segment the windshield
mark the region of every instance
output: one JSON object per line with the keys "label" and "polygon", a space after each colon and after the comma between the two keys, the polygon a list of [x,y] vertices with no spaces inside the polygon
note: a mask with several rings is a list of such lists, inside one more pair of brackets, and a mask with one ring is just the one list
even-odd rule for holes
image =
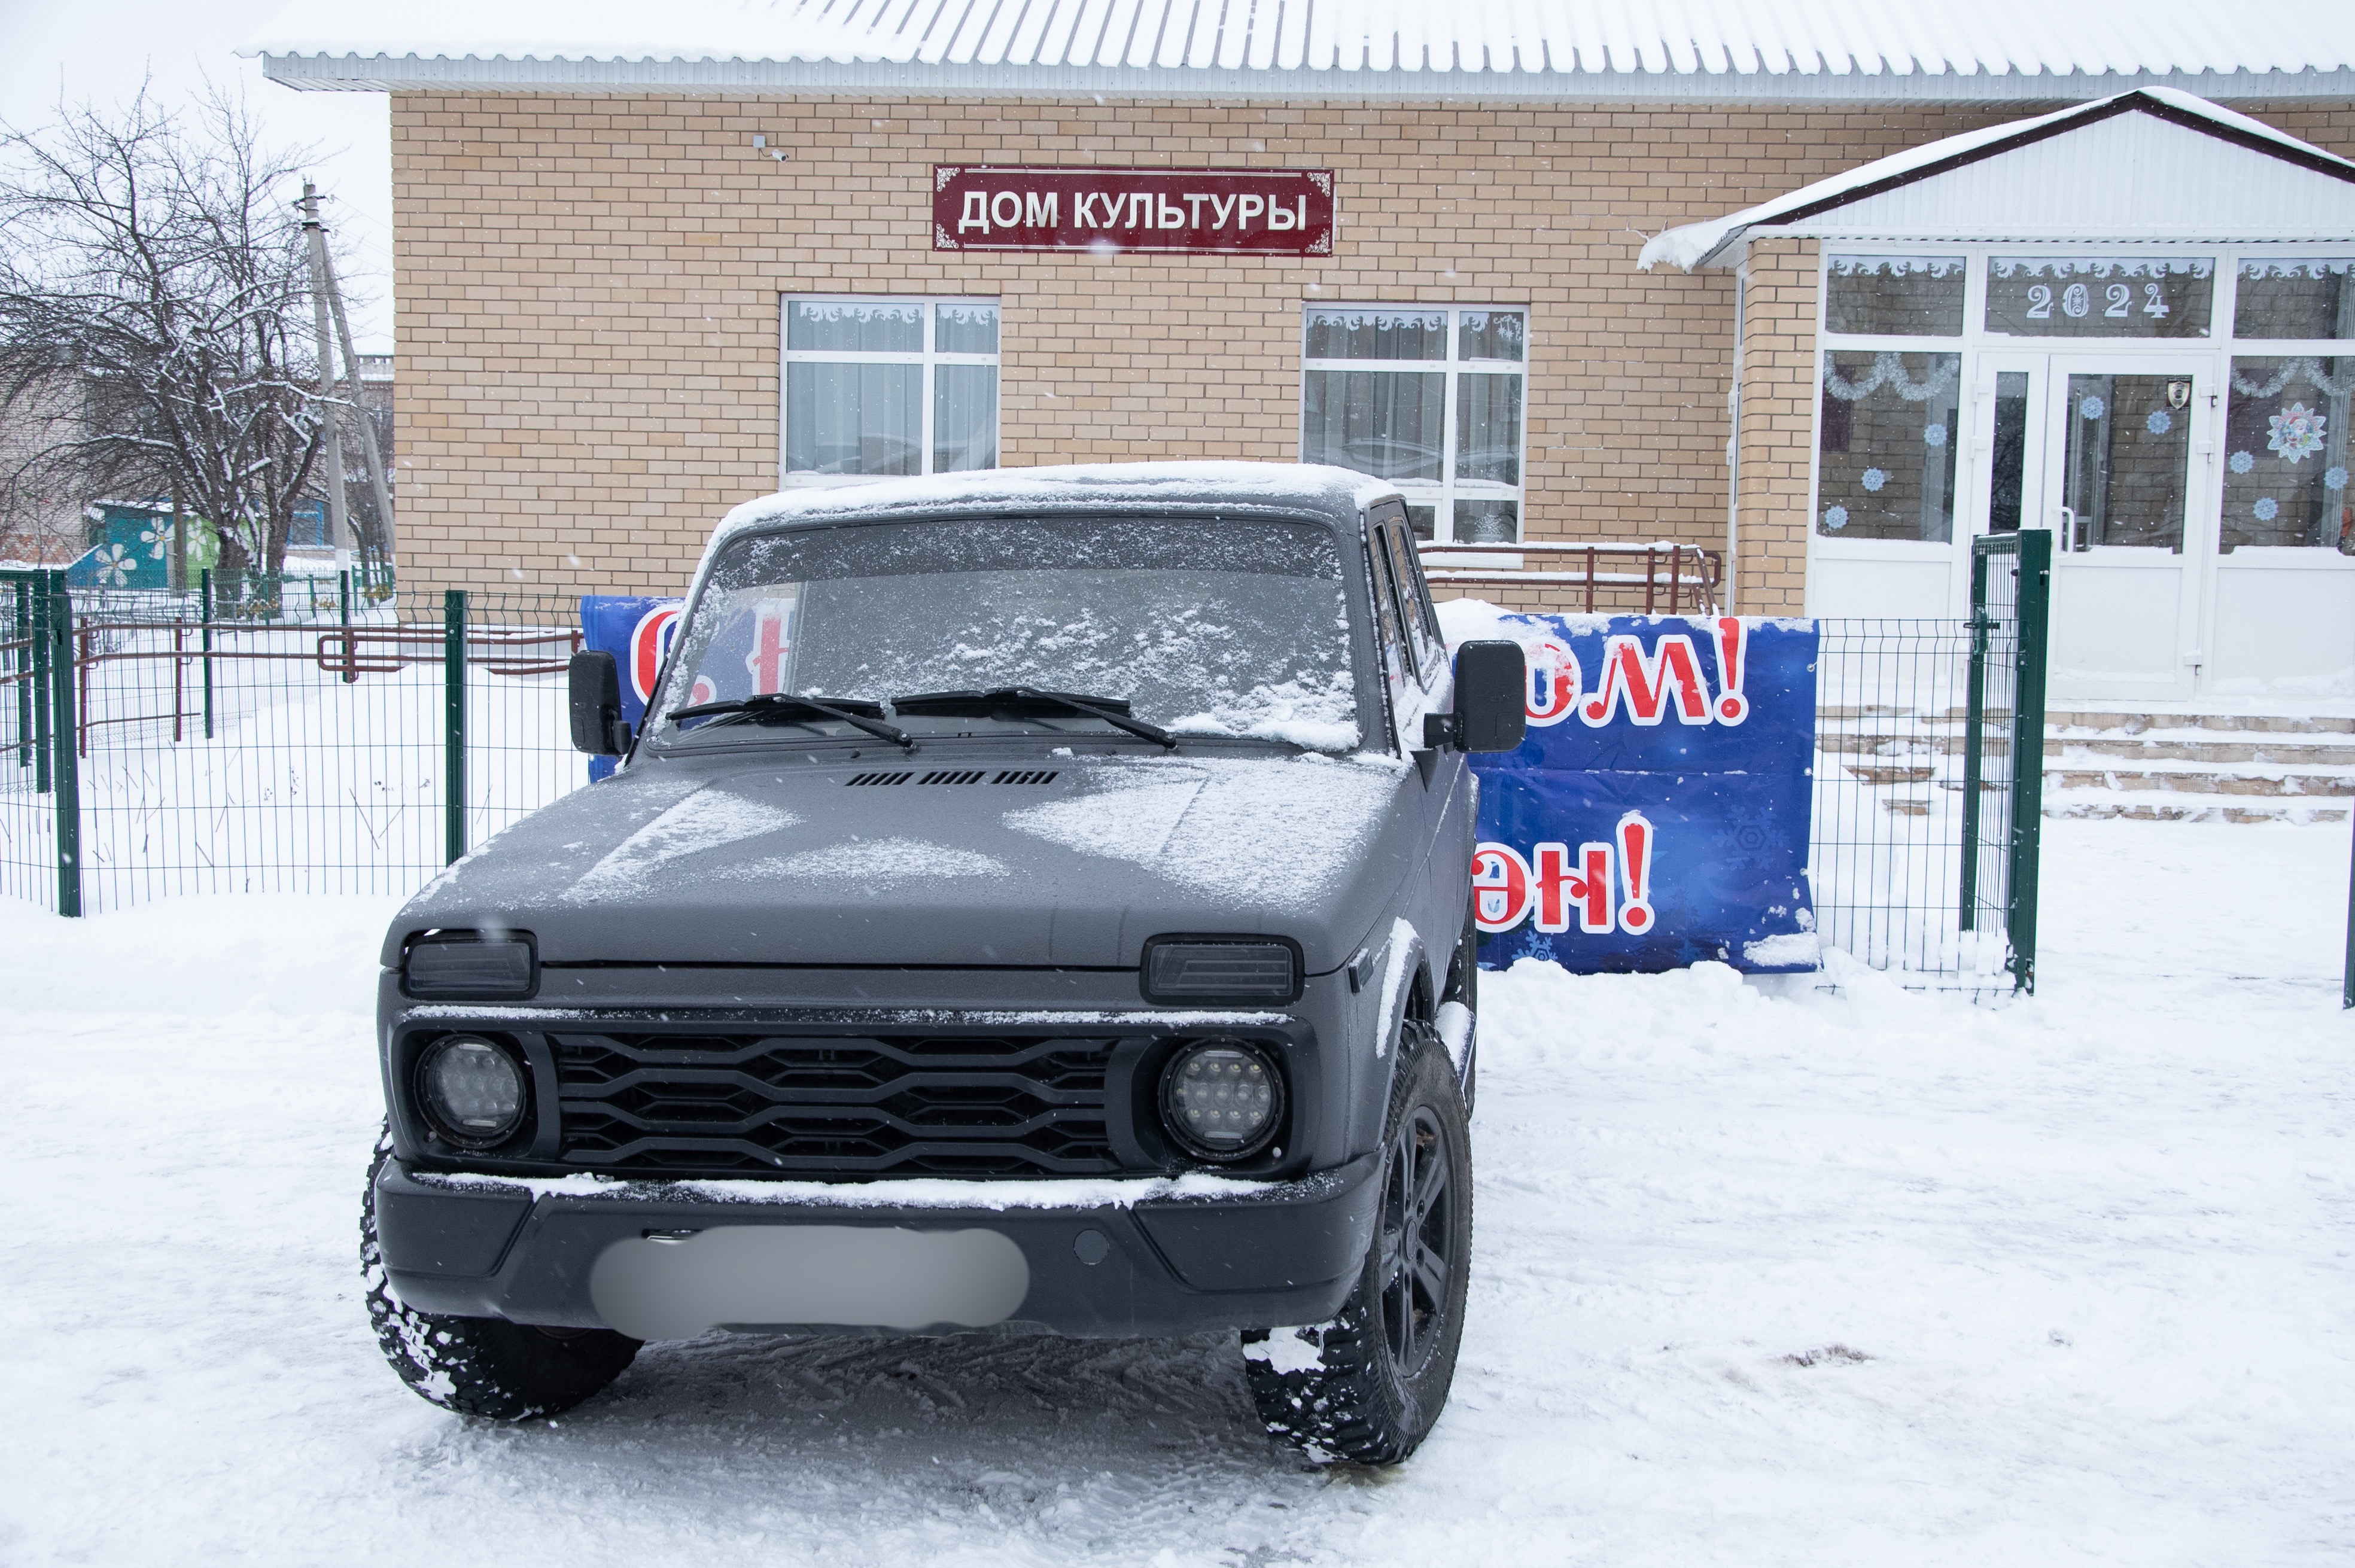
{"label": "windshield", "polygon": [[[1213,519],[986,518],[842,526],[739,539],[715,560],[657,704],[656,740],[667,744],[735,743],[779,734],[856,736],[837,722],[803,711],[789,731],[670,717],[677,709],[776,693],[877,702],[916,694],[1022,687],[1126,702],[1133,716],[1178,734],[1257,737],[1339,752],[1359,741],[1339,562],[1330,530],[1309,524]],[[913,735],[1045,729],[1095,736],[1119,732],[1082,714],[975,712],[894,716]]]}

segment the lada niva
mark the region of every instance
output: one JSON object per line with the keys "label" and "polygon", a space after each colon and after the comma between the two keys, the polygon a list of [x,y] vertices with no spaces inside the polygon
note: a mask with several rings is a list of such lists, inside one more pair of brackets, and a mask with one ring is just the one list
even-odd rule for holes
{"label": "lada niva", "polygon": [[570,671],[573,742],[620,765],[455,862],[401,911],[384,942],[379,1036],[388,1117],[362,1213],[369,1307],[384,1353],[416,1392],[454,1412],[507,1420],[564,1410],[610,1384],[646,1340],[730,1332],[1139,1336],[1239,1330],[1247,1381],[1268,1426],[1319,1457],[1396,1462],[1430,1431],[1452,1382],[1470,1267],[1476,951],[1470,907],[1476,787],[1465,754],[1518,746],[1524,717],[1522,655],[1508,641],[1444,647],[1401,495],[1357,474],[1311,466],[1180,464],[1003,472],[785,494],[737,507],[710,540],[637,732],[626,724],[613,656],[581,653]]}

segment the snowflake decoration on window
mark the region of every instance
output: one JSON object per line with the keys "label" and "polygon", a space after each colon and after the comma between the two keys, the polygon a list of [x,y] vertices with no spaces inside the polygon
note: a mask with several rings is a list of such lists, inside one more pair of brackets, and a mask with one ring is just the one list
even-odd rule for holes
{"label": "snowflake decoration on window", "polygon": [[2258,499],[2253,506],[2253,513],[2260,521],[2271,523],[2279,515],[2279,505],[2274,497],[2266,496]]}
{"label": "snowflake decoration on window", "polygon": [[1849,513],[1844,506],[1835,505],[1828,507],[1824,514],[1823,520],[1826,528],[1835,532],[1843,529],[1849,522]]}
{"label": "snowflake decoration on window", "polygon": [[2171,429],[2172,418],[2167,411],[2159,410],[2149,412],[2145,421],[2146,429],[2152,434],[2165,434]]}
{"label": "snowflake decoration on window", "polygon": [[2322,447],[2327,419],[2322,413],[2308,409],[2300,401],[2283,411],[2269,416],[2269,449],[2280,453],[2293,464]]}
{"label": "snowflake decoration on window", "polygon": [[1948,432],[1943,422],[1933,422],[1924,427],[1923,439],[1926,445],[1932,448],[1942,448],[1946,444]]}
{"label": "snowflake decoration on window", "polygon": [[2081,416],[2089,421],[2099,421],[2105,416],[2107,410],[2105,400],[2098,396],[2088,396],[2083,400],[2081,406]]}
{"label": "snowflake decoration on window", "polygon": [[2228,460],[2228,465],[2232,473],[2244,475],[2253,470],[2255,461],[2253,453],[2245,450],[2232,452]]}
{"label": "snowflake decoration on window", "polygon": [[1861,484],[1868,492],[1878,494],[1887,483],[1888,476],[1884,471],[1876,466],[1866,470],[1861,476]]}
{"label": "snowflake decoration on window", "polygon": [[119,543],[101,547],[94,559],[97,577],[101,585],[114,587],[126,586],[138,569],[138,561]]}
{"label": "snowflake decoration on window", "polygon": [[2349,472],[2344,465],[2335,465],[2326,471],[2323,476],[2323,482],[2327,489],[2334,491],[2343,490],[2348,483]]}

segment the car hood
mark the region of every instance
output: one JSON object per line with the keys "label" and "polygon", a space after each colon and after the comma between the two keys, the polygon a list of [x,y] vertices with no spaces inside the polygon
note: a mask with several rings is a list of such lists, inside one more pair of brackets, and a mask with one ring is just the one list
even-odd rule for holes
{"label": "car hood", "polygon": [[394,964],[407,937],[426,929],[517,929],[534,933],[542,962],[943,965],[1135,966],[1147,937],[1175,933],[1281,934],[1300,942],[1310,974],[1348,962],[1416,851],[1410,792],[1423,787],[1412,765],[1379,757],[1041,758],[1036,755],[919,765],[878,772],[877,768],[711,760],[643,763],[527,816],[439,876],[404,909],[388,935],[384,961]]}

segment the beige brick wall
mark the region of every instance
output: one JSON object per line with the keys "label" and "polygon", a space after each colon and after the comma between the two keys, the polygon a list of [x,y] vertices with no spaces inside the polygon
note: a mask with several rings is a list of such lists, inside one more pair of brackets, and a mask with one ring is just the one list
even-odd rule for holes
{"label": "beige brick wall", "polygon": [[1740,281],[1742,293],[1737,522],[1734,605],[1742,614],[1799,614],[1804,613],[1816,404],[1816,350],[1820,246],[1812,240],[1765,237],[1751,243]]}
{"label": "beige brick wall", "polygon": [[[676,591],[721,511],[777,484],[778,295],[800,291],[996,295],[1003,301],[1002,461],[1011,464],[1193,456],[1290,460],[1297,455],[1298,311],[1315,300],[1525,304],[1532,313],[1527,485],[1529,537],[1724,542],[1732,276],[1633,270],[1644,237],[2004,114],[1915,110],[1028,103],[397,94],[392,101],[402,566],[410,583]],[[1328,166],[1337,170],[1340,229],[1331,258],[964,255],[930,250],[929,166],[979,162],[1128,165]],[[1784,474],[1761,498],[1756,597],[1744,607],[1797,603],[1804,523],[1804,450],[1796,503]],[[2275,121],[2335,149],[2355,150],[2355,110],[2298,110]],[[1778,339],[1765,357],[1785,371],[1799,347]],[[791,151],[783,164],[751,146],[755,133]]]}

